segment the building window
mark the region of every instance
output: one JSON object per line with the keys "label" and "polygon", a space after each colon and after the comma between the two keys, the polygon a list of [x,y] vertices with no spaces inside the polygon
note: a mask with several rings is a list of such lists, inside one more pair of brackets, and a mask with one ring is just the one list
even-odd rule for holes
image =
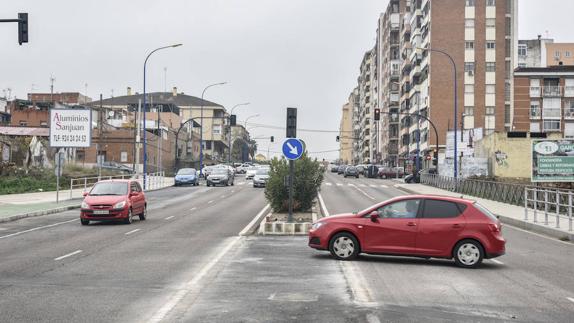
{"label": "building window", "polygon": [[466,85],[464,86],[465,94],[474,94],[474,85]]}
{"label": "building window", "polygon": [[495,28],[496,26],[496,19],[494,18],[487,18],[486,21],[486,27],[489,28]]}
{"label": "building window", "polygon": [[221,134],[221,132],[222,126],[220,125],[213,125],[213,134],[217,134],[217,135]]}
{"label": "building window", "polygon": [[519,44],[518,47],[518,56],[527,56],[527,45],[525,44]]}
{"label": "building window", "polygon": [[475,0],[466,0],[466,6],[469,7],[474,7],[475,5]]}
{"label": "building window", "polygon": [[496,70],[496,63],[494,62],[486,62],[486,66],[485,68],[486,72],[495,72]]}
{"label": "building window", "polygon": [[20,126],[25,127],[27,126],[27,121],[21,120],[19,123]]}
{"label": "building window", "polygon": [[494,115],[495,113],[495,106],[486,106],[485,110],[485,114],[488,115]]}
{"label": "building window", "polygon": [[560,58],[560,51],[555,51],[554,56],[556,58]]}
{"label": "building window", "polygon": [[465,72],[474,72],[475,68],[475,64],[472,62],[465,62]]}
{"label": "building window", "polygon": [[488,94],[495,94],[495,85],[486,85],[485,88],[485,93]]}
{"label": "building window", "polygon": [[474,49],[474,41],[466,41],[465,44],[465,48],[468,49]]}
{"label": "building window", "polygon": [[537,122],[533,122],[535,123],[530,123],[530,132],[534,132],[536,133],[540,132],[540,124]]}
{"label": "building window", "polygon": [[473,116],[474,114],[474,107],[472,106],[465,106],[464,109],[464,114],[467,116]]}
{"label": "building window", "polygon": [[474,28],[475,26],[475,20],[473,19],[465,19],[465,27],[468,28]]}
{"label": "building window", "polygon": [[565,51],[565,57],[571,57],[571,52],[569,51]]}
{"label": "building window", "polygon": [[543,131],[554,131],[552,132],[560,131],[560,120],[544,120],[543,123]]}
{"label": "building window", "polygon": [[495,6],[496,4],[495,5],[495,0],[487,0],[486,3],[487,6]]}
{"label": "building window", "polygon": [[489,49],[495,49],[495,42],[493,41],[487,41],[486,44],[486,48]]}

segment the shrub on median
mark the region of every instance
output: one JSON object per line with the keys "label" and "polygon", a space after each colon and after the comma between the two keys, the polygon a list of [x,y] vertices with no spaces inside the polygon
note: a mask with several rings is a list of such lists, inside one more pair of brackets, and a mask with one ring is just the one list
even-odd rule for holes
{"label": "shrub on median", "polygon": [[[316,159],[312,160],[305,153],[299,160],[295,161],[294,179],[294,183],[293,187],[294,191],[293,200],[294,211],[307,211],[311,209],[312,203],[316,197],[324,176],[319,163]],[[284,183],[289,174],[289,162],[285,159],[274,158],[271,163],[270,177],[266,185],[265,194],[266,198],[269,202],[274,212],[286,212],[288,209],[288,201],[289,195],[288,188]]]}

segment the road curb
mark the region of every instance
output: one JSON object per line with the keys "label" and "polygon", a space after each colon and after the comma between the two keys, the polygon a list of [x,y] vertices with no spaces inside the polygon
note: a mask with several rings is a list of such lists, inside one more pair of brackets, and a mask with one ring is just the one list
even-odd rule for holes
{"label": "road curb", "polygon": [[73,205],[45,210],[38,211],[27,213],[9,216],[4,218],[0,218],[0,223],[3,223],[10,222],[26,218],[33,217],[41,216],[58,213],[74,209],[76,209],[80,208],[80,204],[76,205]]}
{"label": "road curb", "polygon": [[[572,233],[564,232],[551,227],[548,227],[543,225],[530,222],[505,216],[504,215],[496,214],[502,223],[506,224],[528,231],[549,236],[561,240],[566,238],[571,241],[574,241],[574,232]],[[408,189],[401,186],[394,186],[395,188],[403,191],[409,194],[413,194],[418,195],[419,193],[413,191]],[[467,196],[472,199],[472,196]]]}

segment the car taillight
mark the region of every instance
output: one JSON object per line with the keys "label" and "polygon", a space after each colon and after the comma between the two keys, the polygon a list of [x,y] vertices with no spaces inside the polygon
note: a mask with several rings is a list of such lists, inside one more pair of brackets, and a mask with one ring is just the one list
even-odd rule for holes
{"label": "car taillight", "polygon": [[501,225],[493,223],[490,223],[489,226],[490,230],[493,232],[497,233],[501,231]]}

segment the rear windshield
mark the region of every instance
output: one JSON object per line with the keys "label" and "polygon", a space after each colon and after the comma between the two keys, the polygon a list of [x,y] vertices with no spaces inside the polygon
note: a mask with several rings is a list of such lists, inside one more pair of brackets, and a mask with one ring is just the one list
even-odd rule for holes
{"label": "rear windshield", "polygon": [[178,175],[194,175],[196,174],[196,170],[192,168],[183,168],[185,169],[180,169],[177,174]]}
{"label": "rear windshield", "polygon": [[213,174],[227,174],[228,170],[223,168],[217,168],[212,171]]}
{"label": "rear windshield", "polygon": [[488,209],[477,202],[475,202],[474,205],[479,211],[490,218],[492,220],[495,222],[499,221],[498,220],[498,218],[489,210]]}
{"label": "rear windshield", "polygon": [[89,195],[93,196],[116,195],[127,195],[128,189],[128,184],[125,182],[101,182],[103,183],[98,183],[94,186]]}

